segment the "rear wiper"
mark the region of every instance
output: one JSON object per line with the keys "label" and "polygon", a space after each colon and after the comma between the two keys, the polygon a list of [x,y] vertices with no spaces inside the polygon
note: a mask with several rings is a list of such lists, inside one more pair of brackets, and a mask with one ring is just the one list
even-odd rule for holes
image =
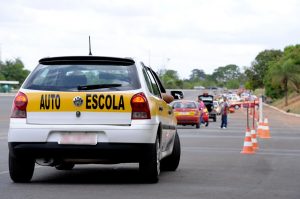
{"label": "rear wiper", "polygon": [[82,86],[80,85],[76,88],[79,90],[90,90],[102,88],[108,88],[119,87],[123,84],[97,84],[95,85],[86,85]]}

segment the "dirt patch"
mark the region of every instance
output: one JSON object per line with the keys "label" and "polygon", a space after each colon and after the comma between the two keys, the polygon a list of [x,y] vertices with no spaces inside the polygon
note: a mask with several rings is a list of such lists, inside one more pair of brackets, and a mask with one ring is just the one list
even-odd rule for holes
{"label": "dirt patch", "polygon": [[277,102],[272,103],[272,106],[274,106],[287,112],[293,113],[300,114],[300,95],[295,93],[294,93],[290,95],[288,99],[288,106],[285,106],[285,100],[284,98],[276,101]]}

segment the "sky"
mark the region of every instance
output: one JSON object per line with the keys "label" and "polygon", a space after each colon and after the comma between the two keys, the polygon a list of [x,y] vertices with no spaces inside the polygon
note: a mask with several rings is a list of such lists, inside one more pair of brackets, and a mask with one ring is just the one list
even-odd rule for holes
{"label": "sky", "polygon": [[188,78],[193,69],[202,69],[205,73],[210,74],[218,67],[236,63],[240,68],[249,67],[259,52],[268,49],[282,49],[289,45],[300,44],[300,0],[294,0],[145,0],[18,0],[0,0],[0,57],[2,61],[20,58],[28,70],[34,70],[40,58],[55,56],[65,56],[88,55],[88,36],[91,35],[92,49],[93,55],[102,56],[132,57],[149,65],[156,71],[163,69],[173,70],[177,71],[180,78]]}

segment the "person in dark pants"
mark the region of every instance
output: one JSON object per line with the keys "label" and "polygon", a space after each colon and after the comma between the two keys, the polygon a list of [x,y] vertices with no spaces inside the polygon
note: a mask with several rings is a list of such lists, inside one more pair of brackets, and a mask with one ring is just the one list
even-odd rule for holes
{"label": "person in dark pants", "polygon": [[227,100],[227,98],[224,98],[224,101],[222,105],[221,112],[221,124],[220,128],[226,129],[227,127],[227,118],[228,120],[227,116],[229,107]]}
{"label": "person in dark pants", "polygon": [[204,109],[206,108],[204,103],[201,98],[198,100],[199,104],[200,118],[200,125],[205,124],[204,119],[203,121]]}

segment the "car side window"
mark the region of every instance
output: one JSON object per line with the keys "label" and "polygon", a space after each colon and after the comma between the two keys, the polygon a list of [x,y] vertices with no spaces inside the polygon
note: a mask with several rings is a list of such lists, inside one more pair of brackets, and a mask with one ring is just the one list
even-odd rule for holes
{"label": "car side window", "polygon": [[150,71],[154,78],[157,83],[158,86],[160,90],[160,92],[165,93],[166,93],[166,91],[157,74],[151,69],[150,70]]}
{"label": "car side window", "polygon": [[146,72],[149,78],[153,92],[153,96],[154,95],[160,98],[161,98],[160,90],[159,87],[156,82],[155,79],[152,74],[150,70],[148,68]]}
{"label": "car side window", "polygon": [[145,68],[143,68],[143,74],[148,88],[151,93],[154,94],[152,86],[148,75]]}

